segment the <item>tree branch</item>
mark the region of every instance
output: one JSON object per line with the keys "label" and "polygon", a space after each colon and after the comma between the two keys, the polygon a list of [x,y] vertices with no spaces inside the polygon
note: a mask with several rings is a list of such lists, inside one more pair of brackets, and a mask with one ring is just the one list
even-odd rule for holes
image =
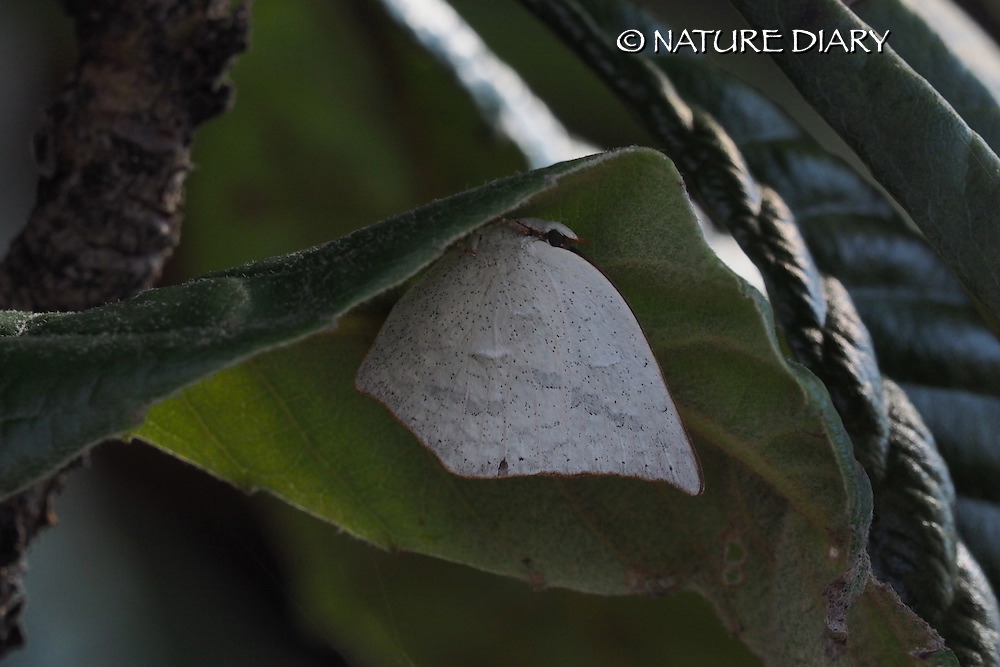
{"label": "tree branch", "polygon": [[[228,109],[233,90],[222,80],[236,57],[248,47],[249,9],[244,2],[232,8],[227,0],[138,0],[127,4],[105,0],[62,0],[63,7],[75,22],[79,57],[72,77],[46,112],[45,124],[33,142],[40,173],[35,204],[27,224],[0,265],[0,307],[32,311],[81,310],[127,297],[152,285],[179,240],[185,180],[191,170],[190,149],[195,127]],[[0,656],[24,642],[19,620],[23,599],[21,580],[25,567],[25,552],[39,529],[54,523],[51,502],[65,482],[62,474],[0,502]]]}

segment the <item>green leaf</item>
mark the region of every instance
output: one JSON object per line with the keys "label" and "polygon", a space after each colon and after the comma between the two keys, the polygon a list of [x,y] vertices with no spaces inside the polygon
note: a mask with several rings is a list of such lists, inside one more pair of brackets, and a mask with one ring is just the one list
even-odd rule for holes
{"label": "green leaf", "polygon": [[[993,453],[1000,391],[1000,343],[984,324],[963,287],[929,245],[903,221],[886,200],[848,166],[822,149],[769,100],[702,58],[670,56],[653,58],[688,102],[709,112],[728,130],[744,154],[755,177],[778,191],[792,210],[820,270],[844,282],[875,343],[880,370],[901,381],[935,437],[959,490],[968,496],[997,500],[995,478],[1000,472],[1000,459]],[[609,36],[633,26],[647,33],[668,29],[627,4],[580,0]],[[894,37],[894,45],[904,44],[911,63],[918,58],[923,71],[952,86],[960,77],[954,60],[934,58],[945,45],[924,54],[918,46],[930,37],[916,29]],[[979,89],[968,89],[960,98],[967,119],[974,114],[982,124],[992,117]],[[945,495],[930,502],[943,522],[922,520],[913,534],[934,537],[933,526],[950,524],[951,499]],[[964,522],[963,535],[972,543],[984,543],[989,537],[969,534],[971,530],[991,530],[982,522]],[[932,562],[936,550],[917,540],[914,561]],[[871,13],[900,11],[897,2],[857,5]],[[934,588],[923,585],[910,589],[926,595]],[[902,544],[902,533],[894,532],[893,543]],[[950,538],[939,546],[955,548]],[[888,484],[901,483],[898,474]],[[949,590],[951,578],[941,583]]]}
{"label": "green leaf", "polygon": [[151,290],[127,300],[80,313],[46,313],[0,312],[0,369],[0,494],[10,494],[53,471],[91,444],[139,424],[150,406],[193,382],[264,349],[295,340],[332,324],[337,316],[358,303],[398,283],[432,260],[464,233],[556,185],[563,176],[611,161],[649,160],[640,153],[627,151],[597,156],[511,177],[424,207],[315,248],[213,274],[176,287]]}
{"label": "green leaf", "polygon": [[[773,334],[769,311],[758,293],[725,269],[705,245],[675,169],[663,156],[651,151],[630,151],[564,174],[558,184],[507,215],[531,215],[561,220],[590,242],[585,250],[627,297],[648,335],[701,458],[708,483],[705,495],[692,499],[666,485],[612,477],[467,480],[452,475],[375,401],[353,390],[354,374],[382,319],[369,308],[344,318],[339,329],[257,357],[209,379],[154,410],[138,435],[245,488],[262,488],[377,545],[429,554],[544,585],[605,594],[658,593],[689,587],[710,598],[727,626],[738,629],[752,650],[788,663],[838,650],[848,609],[869,581],[864,549],[871,493],[851,454],[850,445],[819,381],[782,358]],[[897,636],[889,643],[874,629],[850,647],[861,656],[879,656],[883,644],[932,645],[935,637],[904,608],[873,592],[889,619],[878,627]],[[415,228],[432,222],[417,214],[414,226],[400,231],[408,242],[421,237]],[[386,242],[395,240],[394,223],[384,225]]]}
{"label": "green leaf", "polygon": [[1000,53],[995,42],[954,4],[946,2],[922,2],[911,0],[884,0],[876,3],[857,3],[851,7],[860,18],[881,33],[891,30],[889,42],[896,53],[946,99],[972,129],[982,137],[995,152],[1000,144],[1000,109],[997,105],[997,97],[1000,92],[996,72],[1000,64]]}
{"label": "green leaf", "polygon": [[[1000,394],[1000,345],[990,330],[985,327],[962,286],[929,245],[904,222],[882,195],[839,159],[825,151],[770,100],[704,59],[672,55],[653,59],[656,65],[666,72],[685,100],[711,113],[733,137],[757,179],[778,191],[791,209],[820,269],[838,278],[847,287],[876,345],[881,370],[898,381],[972,389],[992,394]],[[579,3],[599,19],[606,35],[613,35],[630,26],[641,26],[645,32],[668,29],[628,5],[612,10],[612,4],[599,0],[583,0]],[[858,4],[869,12],[888,12],[899,3]],[[911,34],[895,36],[892,43],[903,39],[915,56],[920,54]],[[947,73],[937,73],[941,79],[948,79]]]}
{"label": "green leaf", "polygon": [[666,656],[683,656],[683,663],[734,666],[761,664],[735,636],[722,626],[710,605],[694,592],[668,596],[593,596],[565,590],[536,591],[522,582],[412,553],[380,551],[286,505],[273,501],[261,502],[275,544],[279,544],[293,611],[303,632],[335,647],[354,665],[476,665],[481,667],[567,665],[597,667],[608,665],[653,665],[671,661]]}
{"label": "green leaf", "polygon": [[[1000,316],[1000,266],[992,250],[1000,246],[1000,225],[995,224],[996,211],[1000,210],[1000,188],[995,187],[1000,161],[979,135],[975,134],[935,90],[890,49],[880,53],[847,53],[837,48],[822,52],[818,50],[794,53],[789,49],[771,55],[803,95],[859,155],[875,177],[907,211],[929,241],[972,293],[979,297],[995,316]],[[796,0],[736,0],[733,5],[757,28],[777,29],[788,35],[793,30],[863,30],[868,28],[839,0],[815,0],[806,9]]]}

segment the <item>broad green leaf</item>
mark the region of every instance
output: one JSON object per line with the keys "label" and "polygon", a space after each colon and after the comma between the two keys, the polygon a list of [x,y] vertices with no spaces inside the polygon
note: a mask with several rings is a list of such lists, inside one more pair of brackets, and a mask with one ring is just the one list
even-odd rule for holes
{"label": "broad green leaf", "polygon": [[139,424],[150,406],[191,383],[259,351],[291,341],[331,325],[338,315],[360,302],[396,284],[425,265],[466,232],[554,186],[564,175],[608,162],[648,161],[650,156],[631,150],[558,165],[546,170],[517,175],[430,205],[315,248],[217,273],[178,286],[151,290],[130,299],[84,312],[35,314],[10,311],[0,313],[0,495],[10,494],[59,467],[89,445]]}
{"label": "broad green leaf", "polygon": [[[704,59],[673,55],[653,59],[688,102],[712,114],[736,142],[756,178],[778,191],[792,211],[819,268],[839,279],[848,288],[877,348],[880,369],[899,381],[920,380],[932,385],[962,387],[995,394],[1000,393],[1000,344],[984,324],[961,285],[929,245],[908,227],[885,198],[846,164],[823,149],[770,100]],[[602,0],[581,0],[581,4],[599,20],[606,35],[613,35],[630,26],[640,26],[647,32],[669,29],[626,3],[609,3]]]}
{"label": "broad green leaf", "polygon": [[891,31],[889,40],[895,52],[941,94],[970,127],[982,137],[995,152],[1000,145],[1000,109],[997,102],[1000,95],[1000,78],[996,75],[1000,62],[1000,52],[995,42],[954,3],[943,0],[884,0],[880,2],[857,3],[851,7],[860,18],[881,33]]}
{"label": "broad green leaf", "polygon": [[722,626],[710,605],[694,592],[668,596],[593,596],[565,590],[535,591],[528,583],[412,553],[379,551],[288,505],[261,498],[267,524],[280,554],[294,613],[304,634],[335,646],[354,665],[474,665],[485,667],[572,665],[582,667],[604,667],[608,665],[652,665],[674,662],[735,667],[761,664],[734,635]]}
{"label": "broad green leaf", "polygon": [[[605,594],[660,593],[690,587],[711,600],[728,628],[738,629],[751,649],[778,662],[798,662],[839,650],[848,609],[869,581],[864,548],[871,495],[823,387],[808,373],[781,358],[768,310],[760,296],[725,269],[705,246],[675,169],[657,153],[636,150],[565,174],[556,186],[506,214],[560,219],[589,241],[585,251],[624,293],[646,331],[700,455],[706,473],[707,493],[692,499],[666,485],[612,477],[469,480],[453,476],[376,402],[352,389],[354,375],[385,311],[362,310],[344,318],[339,329],[257,357],[205,381],[153,410],[138,435],[247,489],[264,489],[375,544],[428,554],[546,586]],[[847,646],[859,659],[900,657],[884,646],[935,647],[938,640],[905,609],[875,591],[887,617]],[[393,223],[385,224],[384,240],[393,241]],[[414,229],[405,229],[405,239],[420,238]]]}
{"label": "broad green leaf", "polygon": [[[1000,391],[1000,343],[984,323],[962,286],[931,247],[903,221],[886,199],[843,162],[825,151],[770,100],[705,59],[673,55],[653,58],[688,103],[710,112],[732,135],[757,179],[777,190],[788,204],[820,270],[836,277],[847,287],[875,345],[880,369],[888,376],[908,383],[905,387],[933,433],[961,493],[994,500],[1000,460],[989,454],[994,448],[996,396]],[[580,0],[608,36],[639,26],[647,34],[668,28],[626,3]],[[896,35],[893,43],[906,45],[907,57],[950,86],[962,79],[953,60],[933,57],[940,51],[919,49],[928,27]],[[962,114],[984,123],[996,116],[979,91],[969,89],[960,97]],[[930,527],[950,523],[951,499],[944,494],[933,502],[940,520],[922,524],[920,531],[933,537]],[[901,2],[857,5],[869,12],[898,18]],[[932,563],[936,551],[917,541],[913,562]],[[972,543],[982,543],[985,536],[969,535],[969,530],[990,530],[984,522],[965,522],[963,532]],[[921,595],[932,593],[930,586],[920,586]],[[950,589],[951,580],[941,582],[944,592]],[[939,546],[955,548],[949,539]]]}
{"label": "broad green leaf", "polygon": [[[971,292],[983,301],[995,316],[1000,316],[1000,265],[993,250],[1000,247],[1000,227],[994,220],[1000,205],[1000,188],[996,188],[1000,159],[931,86],[890,49],[882,53],[848,53],[836,48],[792,53],[790,49],[771,55],[807,99],[854,149],[870,169],[876,180],[904,207],[929,241]],[[815,0],[806,11],[798,0],[736,0],[733,4],[753,26],[790,33],[794,30],[863,30],[868,28],[839,0]]]}

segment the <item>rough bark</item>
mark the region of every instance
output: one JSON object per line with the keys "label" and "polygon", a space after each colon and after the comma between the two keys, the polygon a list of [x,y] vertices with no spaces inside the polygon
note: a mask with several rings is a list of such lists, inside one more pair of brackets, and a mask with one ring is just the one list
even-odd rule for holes
{"label": "rough bark", "polygon": [[[244,2],[233,8],[228,0],[137,0],[126,3],[108,0],[62,0],[62,5],[75,23],[79,54],[75,69],[56,100],[47,109],[43,126],[33,141],[40,173],[35,204],[25,229],[16,237],[0,267],[0,308],[37,311],[82,310],[129,296],[152,285],[178,242],[186,177],[191,170],[190,149],[195,127],[228,109],[233,90],[222,80],[236,57],[247,48],[250,10]],[[25,599],[22,584],[26,551],[40,529],[55,523],[51,503],[65,482],[64,472],[0,502],[0,656],[24,643],[19,617]]]}

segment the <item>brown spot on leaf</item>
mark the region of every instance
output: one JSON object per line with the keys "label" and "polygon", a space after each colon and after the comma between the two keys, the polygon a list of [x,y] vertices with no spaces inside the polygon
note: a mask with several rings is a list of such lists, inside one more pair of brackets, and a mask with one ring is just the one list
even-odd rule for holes
{"label": "brown spot on leaf", "polygon": [[625,571],[626,582],[629,592],[635,594],[653,596],[663,596],[679,591],[680,587],[677,583],[675,574],[661,573],[635,566],[631,566]]}

